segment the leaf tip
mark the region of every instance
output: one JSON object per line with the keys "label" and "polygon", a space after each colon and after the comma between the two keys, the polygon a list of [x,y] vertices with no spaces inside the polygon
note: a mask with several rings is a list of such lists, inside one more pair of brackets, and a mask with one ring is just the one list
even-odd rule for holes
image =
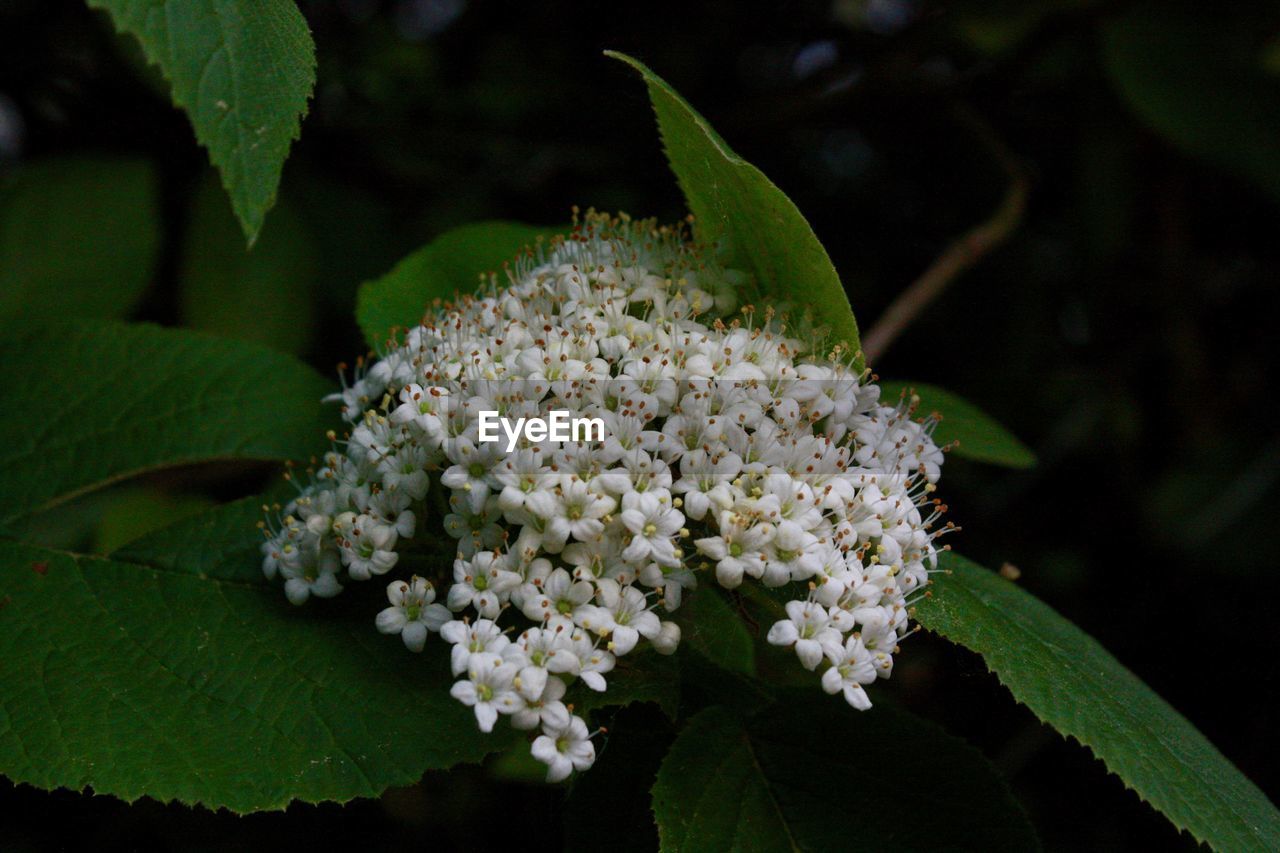
{"label": "leaf tip", "polygon": [[651,82],[658,79],[651,69],[641,61],[630,55],[623,52],[610,49],[602,50],[602,54],[607,57],[621,62],[629,66],[639,73],[646,82]]}

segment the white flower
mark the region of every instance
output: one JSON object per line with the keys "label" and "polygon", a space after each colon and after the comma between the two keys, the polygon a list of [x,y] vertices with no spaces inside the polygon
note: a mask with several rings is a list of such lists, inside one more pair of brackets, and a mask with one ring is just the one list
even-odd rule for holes
{"label": "white flower", "polygon": [[769,543],[766,553],[767,558],[762,581],[768,586],[780,586],[790,581],[807,580],[819,571],[825,554],[823,546],[817,537],[806,531],[797,522],[785,520],[778,525],[774,536]]}
{"label": "white flower", "polygon": [[830,619],[827,610],[814,601],[789,601],[785,606],[788,619],[776,622],[766,635],[769,643],[781,646],[794,646],[798,658],[807,669],[813,670],[826,654],[838,654],[842,643],[841,633],[830,626]]}
{"label": "white flower", "polygon": [[385,574],[396,564],[399,556],[394,550],[398,535],[394,526],[385,524],[371,516],[348,511],[338,515],[332,524],[341,552],[341,559],[353,579],[366,580],[371,576]]}
{"label": "white flower", "polygon": [[541,448],[525,448],[517,451],[500,462],[493,470],[493,477],[502,488],[498,498],[500,510],[509,511],[523,507],[530,497],[548,492],[558,484],[560,477],[544,464]]}
{"label": "white flower", "polygon": [[454,464],[441,474],[440,483],[464,495],[473,513],[480,513],[497,479],[490,471],[500,460],[501,448],[498,442],[476,444],[467,435],[445,440],[446,455]]}
{"label": "white flower", "polygon": [[651,638],[654,648],[659,654],[670,655],[676,651],[681,638],[681,630],[678,624],[668,621],[661,622],[660,630],[657,636]]}
{"label": "white flower", "polygon": [[521,592],[525,602],[523,610],[525,615],[536,622],[542,622],[560,617],[576,621],[577,616],[593,597],[594,589],[590,583],[583,581],[575,581],[565,569],[556,569],[539,585],[530,584]]}
{"label": "white flower", "polygon": [[552,553],[559,552],[570,537],[582,543],[598,538],[604,531],[603,519],[615,509],[617,503],[612,497],[593,493],[586,483],[574,477],[564,477],[556,494],[540,490],[527,496],[526,503],[529,511],[547,520],[545,546]]}
{"label": "white flower", "polygon": [[560,626],[556,628],[531,628],[526,630],[510,648],[518,647],[525,660],[525,665],[544,668],[549,672],[554,673],[576,675],[579,667],[579,660],[574,652],[572,643],[573,631]]}
{"label": "white flower", "polygon": [[501,524],[502,514],[497,497],[490,496],[478,512],[473,511],[471,501],[454,495],[449,498],[449,505],[452,511],[445,516],[443,525],[446,533],[458,540],[458,549],[463,556],[470,557],[479,551],[497,549],[503,542],[505,531]]}
{"label": "white flower", "polygon": [[382,476],[382,484],[388,493],[402,493],[414,500],[420,500],[425,497],[429,484],[426,468],[430,458],[428,449],[423,446],[407,444],[398,448],[392,453],[382,456],[376,468]]}
{"label": "white flower", "polygon": [[731,451],[719,452],[713,455],[700,448],[683,456],[680,463],[681,479],[673,483],[671,488],[674,493],[683,495],[686,516],[695,520],[701,520],[711,508],[718,506],[722,508],[732,502],[732,492],[729,484],[742,470],[742,459]]}
{"label": "white flower", "polygon": [[697,587],[697,578],[692,570],[680,564],[665,566],[654,563],[650,563],[640,569],[639,576],[640,583],[661,591],[663,604],[668,612],[674,612],[682,602],[684,589]]}
{"label": "white flower", "polygon": [[469,606],[474,607],[481,616],[487,619],[494,619],[510,596],[511,591],[521,583],[520,575],[508,569],[506,559],[488,551],[476,553],[470,560],[457,559],[454,563],[454,583],[449,589],[447,603],[450,610],[457,611]]}
{"label": "white flower", "polygon": [[524,707],[511,715],[511,723],[514,728],[522,730],[530,730],[540,727],[563,728],[568,726],[570,719],[570,712],[562,700],[567,688],[564,682],[559,678],[552,676],[547,678],[540,696],[534,699],[525,699]]}
{"label": "white flower", "polygon": [[665,565],[678,564],[673,540],[684,525],[684,517],[680,512],[661,502],[658,495],[647,493],[626,495],[631,501],[624,500],[624,509],[620,516],[621,523],[633,534],[631,540],[622,554],[623,559],[637,563],[650,559]]}
{"label": "white flower", "polygon": [[564,780],[575,770],[586,770],[595,762],[595,749],[584,722],[580,717],[572,716],[565,726],[544,726],[544,734],[535,739],[531,748],[534,757],[548,765],[547,782],[552,783]]}
{"label": "white flower", "polygon": [[565,563],[573,567],[574,578],[593,581],[603,579],[611,579],[623,584],[633,583],[636,577],[636,567],[624,561],[621,556],[623,546],[618,536],[603,536],[593,542],[573,543],[566,546],[560,557]]}
{"label": "white flower", "polygon": [[336,595],[343,589],[335,574],[330,572],[322,572],[315,576],[301,575],[288,578],[285,583],[285,593],[291,604],[301,605],[312,595],[322,598],[328,598]]}
{"label": "white flower", "polygon": [[698,539],[694,544],[698,551],[716,562],[716,578],[721,585],[730,589],[738,587],[742,582],[744,574],[757,579],[763,575],[767,555],[763,550],[776,533],[773,525],[763,522],[755,522],[752,518],[729,511],[720,512],[717,536]]}
{"label": "white flower", "polygon": [[321,538],[308,531],[302,532],[293,527],[297,534],[280,544],[269,556],[279,572],[285,579],[285,593],[289,601],[297,606],[303,604],[313,595],[322,598],[334,597],[343,589],[336,575],[340,566],[338,553]]}
{"label": "white flower", "polygon": [[830,694],[842,693],[849,705],[860,710],[865,710],[871,707],[871,702],[862,686],[874,682],[878,676],[871,655],[863,645],[860,636],[851,636],[845,641],[845,645],[835,654],[831,655],[832,666],[824,672],[821,681],[823,689]]}
{"label": "white flower", "polygon": [[512,686],[517,672],[515,665],[506,663],[497,655],[482,653],[471,656],[467,679],[456,681],[451,689],[451,695],[465,705],[473,708],[480,730],[484,732],[491,732],[499,713],[512,714],[523,708],[524,704]]}
{"label": "white flower", "polygon": [[633,586],[622,587],[615,581],[600,581],[597,585],[597,596],[609,620],[611,633],[610,650],[617,655],[624,655],[631,651],[642,636],[651,639],[657,636],[661,629],[660,619],[650,610],[647,597]]}
{"label": "white flower", "polygon": [[441,637],[453,645],[451,652],[452,671],[455,676],[467,671],[474,656],[499,655],[509,644],[509,640],[496,623],[487,619],[481,619],[470,625],[462,621],[454,620],[443,625],[440,630]]}
{"label": "white flower", "polygon": [[614,669],[616,662],[614,654],[599,648],[584,634],[579,634],[574,637],[573,647],[579,658],[579,675],[588,687],[598,692],[606,691],[607,684],[603,676]]}
{"label": "white flower", "polygon": [[425,388],[411,382],[400,391],[399,398],[402,404],[391,412],[390,420],[396,424],[413,423],[433,445],[437,446],[444,435],[444,422],[442,415],[446,412],[449,395],[447,388],[433,386]]}
{"label": "white flower", "polygon": [[[850,584],[856,582],[860,577],[860,573],[849,568],[847,557],[832,547],[825,553],[823,563],[819,570],[813,575],[814,597],[821,604],[828,607],[834,607],[846,594]],[[853,565],[858,566],[855,556]]]}
{"label": "white flower", "polygon": [[896,648],[897,640],[897,633],[887,621],[882,620],[863,625],[861,632],[861,640],[864,646],[871,655],[876,672],[878,678],[886,679],[891,676],[893,665],[893,654]]}
{"label": "white flower", "polygon": [[376,616],[376,626],[382,634],[400,634],[405,645],[412,651],[419,652],[424,648],[429,631],[438,632],[443,625],[453,619],[450,611],[442,605],[433,603],[435,599],[435,590],[428,580],[414,576],[410,582],[395,581],[388,585],[387,595],[391,605]]}

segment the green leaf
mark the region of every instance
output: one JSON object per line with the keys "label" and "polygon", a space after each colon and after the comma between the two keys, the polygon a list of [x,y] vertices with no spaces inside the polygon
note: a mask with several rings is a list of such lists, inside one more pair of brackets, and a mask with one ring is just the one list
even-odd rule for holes
{"label": "green leaf", "polygon": [[716,132],[679,94],[638,60],[617,52],[605,51],[606,55],[627,63],[640,73],[646,83],[670,165],[694,217],[698,239],[720,244],[729,263],[753,274],[759,297],[808,314],[808,322],[825,329],[863,364],[858,328],[845,291],[827,253],[794,203],[757,168],[739,157]]}
{"label": "green leaf", "polygon": [[264,537],[256,524],[264,518],[264,505],[273,502],[271,496],[253,496],[223,504],[205,512],[176,521],[133,540],[110,555],[112,559],[146,565],[165,570],[258,583],[263,580],[260,567],[260,546]]}
{"label": "green leaf", "polygon": [[20,316],[31,319],[72,317],[124,317],[131,312],[154,275],[161,233],[155,173],[148,163],[139,160],[98,158],[94,159],[48,159],[23,166],[13,183],[0,191],[0,320]]}
{"label": "green leaf", "polygon": [[250,244],[257,236],[267,211],[273,206],[284,161],[300,127],[315,80],[315,49],[306,23],[293,0],[87,0],[92,7],[107,10],[118,30],[136,36],[149,62],[158,65],[171,86],[172,100],[187,113],[199,142],[207,148]]}
{"label": "green leaf", "polygon": [[528,741],[519,741],[503,752],[491,756],[484,762],[484,769],[490,778],[504,782],[540,786],[544,784],[547,770],[547,766],[532,755]]}
{"label": "green leaf", "polygon": [[281,203],[253,247],[247,248],[223,195],[211,181],[203,184],[196,193],[182,251],[180,280],[182,317],[186,325],[220,335],[255,341],[292,354],[304,353],[312,337],[316,302],[313,286],[317,274],[316,245],[294,210]]}
{"label": "green leaf", "polygon": [[93,547],[94,553],[107,554],[128,543],[168,525],[210,509],[215,504],[210,498],[195,494],[173,493],[153,488],[126,488],[107,504],[95,532]]}
{"label": "green leaf", "polygon": [[80,556],[11,543],[0,544],[0,773],[41,788],[86,788],[132,801],[142,795],[245,812],[283,807],[295,799],[312,802],[378,795],[389,786],[415,783],[425,770],[446,768],[508,746],[517,736],[507,725],[488,735],[479,732],[470,711],[450,697],[447,657],[439,646],[418,659],[396,639],[373,631],[373,599],[347,613],[290,606],[277,589],[245,578],[248,567],[238,563],[227,574],[190,572]]}
{"label": "green leaf", "polygon": [[555,233],[555,229],[510,222],[493,221],[470,224],[448,231],[408,256],[386,275],[361,285],[355,314],[367,342],[375,348],[385,345],[394,328],[416,327],[433,301],[451,299],[460,293],[469,294],[476,290],[482,274],[499,271],[503,264],[516,258],[521,250]]}
{"label": "green leaf", "polygon": [[942,416],[934,434],[939,445],[958,442],[953,452],[956,456],[1014,468],[1027,468],[1035,465],[1035,456],[1021,441],[987,414],[957,395],[935,386],[916,382],[881,382],[881,399],[888,404],[895,404],[904,394],[912,394],[920,399],[919,410],[920,415],[936,413]]}
{"label": "green leaf", "polygon": [[1241,31],[1228,15],[1204,16],[1198,6],[1182,9],[1176,4],[1146,2],[1110,18],[1103,28],[1103,52],[1109,76],[1140,120],[1181,149],[1255,183],[1280,198],[1280,136],[1274,130],[1280,123],[1280,82],[1266,75],[1259,64],[1263,46],[1257,32]]}
{"label": "green leaf", "polygon": [[118,496],[132,489],[130,483],[104,488],[58,505],[46,511],[23,516],[19,523],[0,525],[0,537],[18,539],[31,544],[68,551],[85,552],[91,550],[101,521]]}
{"label": "green leaf", "polygon": [[[1002,779],[977,750],[918,718],[881,704],[865,714],[851,710],[835,697],[818,706],[799,694],[749,719],[721,707],[712,707],[690,719],[664,760],[651,794],[663,851],[881,850],[1026,850],[1039,848],[1033,830]],[[928,804],[912,809],[907,803]]]}
{"label": "green leaf", "polygon": [[755,673],[755,645],[741,614],[734,609],[716,585],[706,583],[704,588],[688,593],[675,616],[682,629],[682,645],[686,645],[720,668],[749,675]]}
{"label": "green leaf", "polygon": [[334,417],[319,400],[332,386],[302,363],[261,346],[148,325],[76,321],[63,323],[11,325],[0,330],[0,367],[8,378],[0,386],[0,407],[11,415],[0,421],[0,524],[46,508],[103,485],[156,468],[227,458],[254,459],[305,458],[325,448],[324,433]]}
{"label": "green leaf", "polygon": [[935,576],[934,595],[918,604],[917,617],[924,626],[979,653],[1003,684],[1043,721],[1084,744],[1143,799],[1164,814],[1174,825],[1219,850],[1274,849],[1280,841],[1280,811],[1194,727],[1088,635],[1021,588],[957,555],[946,553],[939,564],[951,573]]}

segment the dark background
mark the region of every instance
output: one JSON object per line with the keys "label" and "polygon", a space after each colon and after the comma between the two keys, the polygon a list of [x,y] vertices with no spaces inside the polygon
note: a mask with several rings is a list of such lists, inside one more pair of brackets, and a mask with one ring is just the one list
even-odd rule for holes
{"label": "dark background", "polygon": [[[356,286],[447,227],[491,217],[562,223],[573,203],[671,219],[684,215],[678,191],[665,166],[642,85],[600,50],[618,48],[648,62],[798,203],[832,256],[865,332],[892,299],[960,234],[989,215],[1006,190],[1009,155],[1031,182],[1029,210],[1011,239],[958,280],[874,366],[882,376],[939,383],[964,395],[1010,426],[1040,455],[1037,468],[1017,473],[952,458],[941,487],[963,532],[951,542],[986,565],[1016,564],[1024,586],[1084,627],[1185,715],[1274,800],[1280,790],[1275,559],[1272,544],[1280,460],[1273,353],[1280,263],[1280,14],[1267,4],[949,3],[914,0],[752,3],[483,3],[452,0],[302,2],[318,47],[317,91],[259,246],[247,259],[185,119],[132,47],[78,1],[0,0],[0,184],[39,160],[103,154],[145,157],[160,178],[163,255],[134,318],[217,329],[238,321],[195,311],[185,293],[203,251],[284,269],[279,297],[250,307],[265,319],[256,334],[327,369],[362,350],[351,315]],[[257,844],[358,845],[372,849],[559,845],[559,791],[503,781],[495,769],[469,768],[369,801],[240,818],[176,806],[0,785],[0,848],[221,848]],[[1035,722],[970,655],[931,637],[913,638],[887,691],[977,745],[1003,769],[1050,849],[1169,849],[1191,846],[1085,751]],[[47,541],[90,548],[195,506],[257,489],[267,471],[216,468],[129,486],[133,517],[108,519],[103,498],[81,502],[75,524],[48,529]],[[915,807],[904,785],[904,820]]]}

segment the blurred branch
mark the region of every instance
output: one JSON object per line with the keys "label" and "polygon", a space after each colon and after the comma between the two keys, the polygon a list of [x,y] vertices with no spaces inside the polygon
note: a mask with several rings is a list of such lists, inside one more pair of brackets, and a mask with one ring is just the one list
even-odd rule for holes
{"label": "blurred branch", "polygon": [[877,360],[926,307],[939,297],[956,277],[1006,240],[1021,222],[1029,193],[1030,181],[1020,162],[988,124],[971,111],[963,110],[959,116],[970,126],[990,151],[1007,176],[1008,187],[1000,203],[990,218],[971,229],[953,243],[905,290],[893,301],[862,340],[863,352],[869,363]]}

